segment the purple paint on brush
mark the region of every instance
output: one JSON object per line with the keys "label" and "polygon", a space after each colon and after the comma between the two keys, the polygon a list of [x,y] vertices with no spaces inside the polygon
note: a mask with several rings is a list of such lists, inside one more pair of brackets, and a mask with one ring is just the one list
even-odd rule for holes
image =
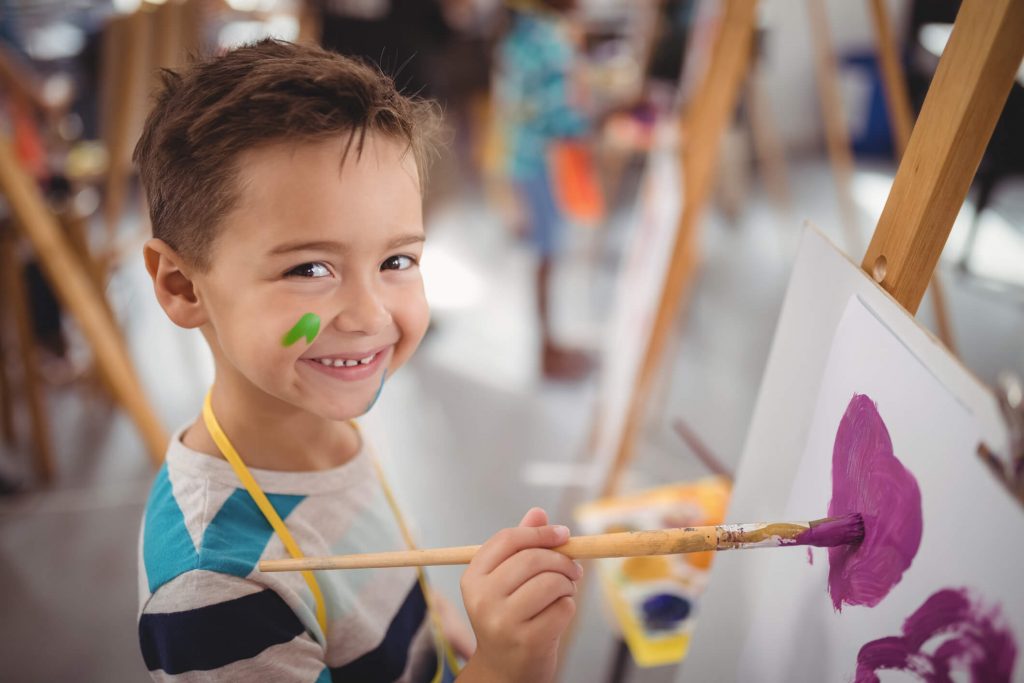
{"label": "purple paint on brush", "polygon": [[1017,651],[1016,643],[997,606],[986,608],[965,589],[942,589],[932,595],[903,623],[903,635],[883,638],[865,644],[858,653],[855,683],[879,683],[878,671],[887,669],[911,672],[927,683],[952,683],[954,672],[966,674],[970,681],[1009,682],[1012,677]]}
{"label": "purple paint on brush", "polygon": [[840,612],[843,604],[873,607],[879,603],[900,580],[913,561],[920,544],[923,528],[920,490],[914,477],[895,456],[889,433],[873,401],[867,395],[855,394],[848,406],[838,428],[834,444],[832,468],[832,498],[827,512],[831,518],[859,511],[864,522],[864,540],[859,544],[828,548],[829,568],[828,587],[835,609]]}
{"label": "purple paint on brush", "polygon": [[849,514],[840,518],[818,523],[795,537],[794,544],[828,548],[858,543],[864,538],[864,526],[860,514]]}

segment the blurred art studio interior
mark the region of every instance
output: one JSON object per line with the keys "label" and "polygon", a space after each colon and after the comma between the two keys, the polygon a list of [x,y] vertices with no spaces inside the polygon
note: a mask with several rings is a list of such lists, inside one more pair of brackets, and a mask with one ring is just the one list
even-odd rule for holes
{"label": "blurred art studio interior", "polygon": [[[502,635],[489,627],[481,555],[466,565],[265,573],[261,560],[485,544],[494,552],[506,527],[566,525],[572,537],[599,536],[590,555],[552,542],[583,565],[571,584],[573,612],[548,640],[540,673],[507,673],[508,680],[607,683],[933,680],[1024,681],[1024,595],[1019,578],[1024,508],[1024,0],[0,0],[0,678],[6,681],[279,680],[392,681],[479,680]],[[349,141],[334,184],[387,172],[383,137],[407,145],[397,164],[417,164],[422,245],[381,255],[361,280],[358,248],[287,264],[289,282],[232,284],[236,313],[256,311],[247,332],[225,330],[235,320],[226,308],[188,325],[183,301],[214,306],[218,251],[243,234],[230,215],[267,176],[267,223],[293,210],[272,203],[300,157],[330,137]],[[212,405],[245,461],[248,444],[286,442],[269,424],[359,425],[351,456],[271,466],[251,457],[254,491],[220,442],[202,407],[216,379]],[[305,528],[363,523],[355,501],[327,504],[288,482],[349,480],[368,457],[380,464],[372,495],[401,544],[377,546],[372,525],[317,544]],[[233,601],[267,593],[287,614],[267,629],[220,631],[228,602],[189,602],[164,587],[201,573],[229,575]],[[257,80],[262,64],[215,71],[246,51],[344,68],[388,91],[379,105],[328,74]],[[345,192],[309,204],[329,217],[317,230],[367,236],[377,216],[386,231],[404,206],[398,180],[353,228]],[[162,224],[202,220],[223,222],[236,237],[212,242],[214,265],[191,272]],[[345,326],[361,303],[387,315],[378,323],[404,340],[367,358],[313,357],[321,346],[367,351]],[[858,522],[854,541],[806,540],[821,518]],[[640,546],[644,533],[690,533],[698,528],[705,546]],[[422,153],[408,116],[431,114],[433,149]],[[231,404],[244,393],[271,416],[246,425]],[[416,665],[419,632],[441,644],[426,671]],[[270,249],[271,228],[257,228],[245,254]],[[416,334],[407,325],[421,276],[424,303]],[[345,412],[345,393],[369,392],[369,408]],[[170,186],[174,163],[202,180]],[[274,171],[266,159],[275,145],[290,150]],[[231,187],[204,197],[205,174]],[[222,483],[191,489],[202,469]],[[296,283],[299,270],[338,284]],[[287,297],[306,297],[283,315],[274,309]],[[190,201],[228,207],[188,214]],[[361,105],[372,109],[360,123],[344,118]],[[363,650],[339,650],[342,630]],[[947,542],[981,533],[970,550]],[[276,96],[295,110],[258,104]]]}

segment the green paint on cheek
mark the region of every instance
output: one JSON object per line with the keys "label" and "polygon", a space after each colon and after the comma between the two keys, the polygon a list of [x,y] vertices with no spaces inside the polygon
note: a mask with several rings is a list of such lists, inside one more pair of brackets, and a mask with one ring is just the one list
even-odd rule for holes
{"label": "green paint on cheek", "polygon": [[298,321],[283,337],[281,341],[282,346],[287,347],[292,345],[304,336],[307,340],[307,344],[311,344],[319,332],[320,324],[320,318],[315,314],[310,312],[303,315]]}

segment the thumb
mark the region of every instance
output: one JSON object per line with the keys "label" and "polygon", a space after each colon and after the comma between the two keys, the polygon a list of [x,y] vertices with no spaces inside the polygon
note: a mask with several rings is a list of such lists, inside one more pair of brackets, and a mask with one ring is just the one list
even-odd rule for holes
{"label": "thumb", "polygon": [[534,507],[527,512],[521,521],[518,526],[523,527],[537,527],[546,526],[548,523],[548,515],[542,508]]}

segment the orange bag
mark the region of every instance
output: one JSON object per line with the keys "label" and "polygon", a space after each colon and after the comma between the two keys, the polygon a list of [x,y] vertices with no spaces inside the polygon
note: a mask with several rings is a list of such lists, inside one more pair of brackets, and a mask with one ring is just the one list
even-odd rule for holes
{"label": "orange bag", "polygon": [[596,226],[604,219],[606,211],[604,196],[598,179],[593,157],[588,147],[582,142],[574,140],[567,140],[554,143],[550,150],[552,181],[558,202],[568,218],[578,223],[589,226]]}

